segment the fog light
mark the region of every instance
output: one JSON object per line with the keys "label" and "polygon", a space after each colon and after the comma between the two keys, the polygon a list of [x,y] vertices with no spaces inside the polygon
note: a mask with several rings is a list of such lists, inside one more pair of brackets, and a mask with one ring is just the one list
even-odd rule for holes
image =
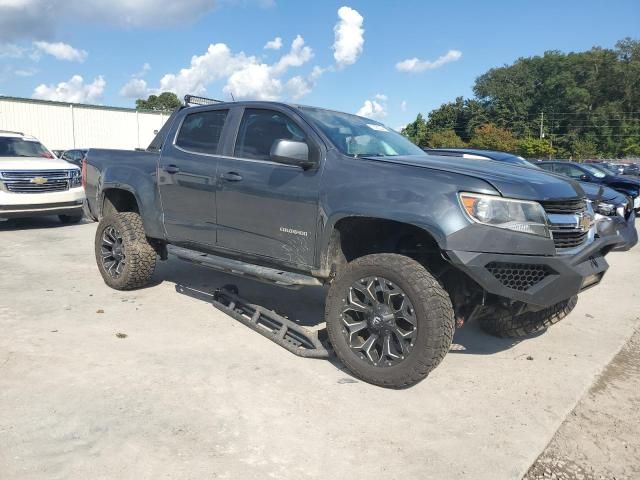
{"label": "fog light", "polygon": [[603,274],[601,273],[596,273],[598,274],[593,274],[589,275],[583,279],[581,289],[585,289],[596,284],[600,282],[601,279]]}

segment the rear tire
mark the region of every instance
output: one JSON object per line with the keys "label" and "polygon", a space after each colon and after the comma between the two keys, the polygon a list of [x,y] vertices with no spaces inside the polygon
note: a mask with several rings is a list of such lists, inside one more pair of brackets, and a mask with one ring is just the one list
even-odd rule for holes
{"label": "rear tire", "polygon": [[449,350],[455,327],[453,311],[449,296],[437,280],[421,265],[413,259],[398,254],[375,254],[359,258],[347,265],[338,275],[331,286],[327,297],[325,315],[329,339],[338,357],[353,375],[371,384],[389,388],[404,388],[414,385],[426,377],[442,360]]}
{"label": "rear tire", "polygon": [[58,217],[62,224],[76,224],[80,222],[83,218],[83,214],[79,214],[75,215],[59,215]]}
{"label": "rear tire", "polygon": [[112,288],[119,290],[129,290],[139,288],[148,284],[154,272],[156,263],[156,252],[146,237],[140,214],[133,212],[122,212],[105,217],[100,221],[96,232],[95,243],[95,254],[99,270],[106,284]]}
{"label": "rear tire", "polygon": [[519,315],[501,314],[480,318],[479,323],[482,330],[494,336],[514,338],[527,336],[540,331],[544,330],[557,323],[567,316],[576,307],[578,296],[573,297],[536,312],[527,312]]}

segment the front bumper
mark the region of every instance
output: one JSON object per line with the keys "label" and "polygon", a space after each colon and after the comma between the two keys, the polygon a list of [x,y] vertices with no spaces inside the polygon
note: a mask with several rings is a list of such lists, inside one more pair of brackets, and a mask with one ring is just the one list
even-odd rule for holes
{"label": "front bumper", "polygon": [[622,216],[605,217],[599,218],[596,223],[597,227],[598,235],[602,237],[611,236],[617,237],[618,242],[612,251],[628,251],[638,243],[638,233],[635,224],[636,215],[634,211],[631,212],[626,220]]}
{"label": "front bumper", "polygon": [[[620,241],[616,234],[604,237],[600,237],[576,254],[548,256],[516,255],[446,250],[446,257],[453,266],[464,272],[489,293],[542,308],[553,305],[599,283],[609,265],[603,257]],[[500,268],[505,265],[502,275],[496,274],[496,268]],[[488,269],[488,264],[492,269]]]}
{"label": "front bumper", "polygon": [[78,215],[82,213],[85,199],[84,188],[73,188],[66,191],[58,192],[30,194],[20,194],[0,191],[0,218],[4,219],[11,218],[25,218],[38,216],[57,215]]}

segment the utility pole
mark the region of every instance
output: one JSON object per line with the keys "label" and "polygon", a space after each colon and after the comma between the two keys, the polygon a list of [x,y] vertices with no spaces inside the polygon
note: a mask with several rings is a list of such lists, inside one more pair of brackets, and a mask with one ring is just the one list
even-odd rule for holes
{"label": "utility pole", "polygon": [[542,139],[544,138],[543,124],[544,120],[544,112],[541,112],[540,123],[540,129],[539,138]]}

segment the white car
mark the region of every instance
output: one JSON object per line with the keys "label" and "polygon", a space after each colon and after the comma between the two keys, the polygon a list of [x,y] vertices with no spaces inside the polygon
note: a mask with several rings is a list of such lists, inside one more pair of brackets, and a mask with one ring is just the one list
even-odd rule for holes
{"label": "white car", "polygon": [[63,223],[77,223],[82,219],[85,196],[80,168],[56,157],[35,138],[20,133],[0,130],[0,220],[38,216],[57,215]]}

